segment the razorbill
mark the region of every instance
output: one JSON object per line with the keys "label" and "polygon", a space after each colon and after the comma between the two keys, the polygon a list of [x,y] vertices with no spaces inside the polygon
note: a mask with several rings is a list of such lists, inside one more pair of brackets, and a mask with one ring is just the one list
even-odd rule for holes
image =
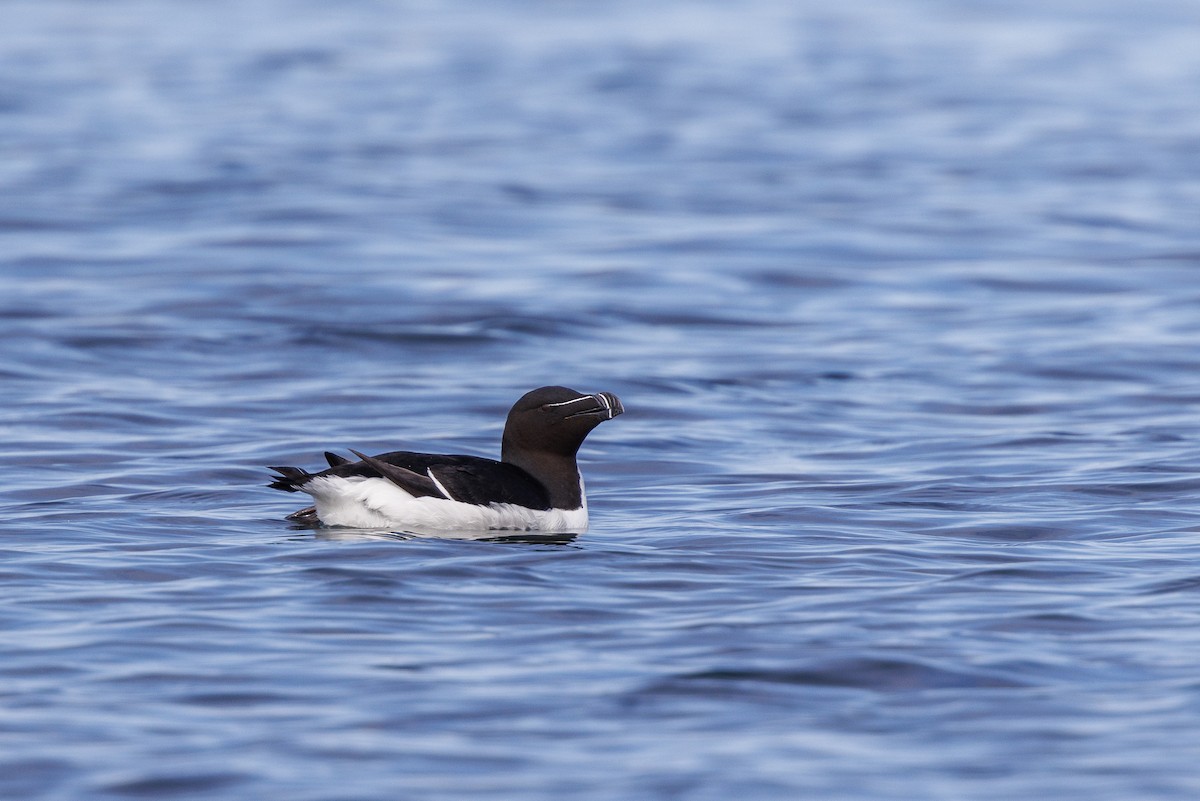
{"label": "razorbill", "polygon": [[313,497],[314,505],[290,515],[290,519],[341,527],[445,531],[510,530],[581,533],[587,529],[588,516],[584,485],[575,457],[585,438],[598,424],[625,412],[619,399],[612,393],[585,394],[558,385],[528,391],[510,410],[504,428],[500,461],[467,455],[443,455],[398,451],[371,456],[352,450],[357,462],[326,451],[329,468],[315,473],[289,466],[269,467],[279,475],[267,486],[289,492],[301,491]]}

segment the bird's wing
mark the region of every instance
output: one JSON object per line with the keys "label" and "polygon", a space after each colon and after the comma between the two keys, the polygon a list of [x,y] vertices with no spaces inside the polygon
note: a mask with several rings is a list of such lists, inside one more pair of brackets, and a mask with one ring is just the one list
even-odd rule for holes
{"label": "bird's wing", "polygon": [[344,476],[354,475],[385,478],[416,497],[437,497],[471,504],[486,505],[494,503],[514,504],[534,509],[549,509],[548,495],[542,486],[521,469],[509,464],[479,457],[456,455],[440,455],[398,451],[370,457],[353,450],[361,460],[329,469],[326,473]]}

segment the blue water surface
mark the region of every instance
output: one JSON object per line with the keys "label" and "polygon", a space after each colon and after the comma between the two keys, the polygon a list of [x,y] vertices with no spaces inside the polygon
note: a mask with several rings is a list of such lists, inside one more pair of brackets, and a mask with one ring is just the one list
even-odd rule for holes
{"label": "blue water surface", "polygon": [[[0,503],[0,799],[596,800],[867,799],[1119,801],[1200,798],[1200,205],[1200,8],[1192,0],[736,2],[499,2],[8,0],[0,7],[0,417],[5,457]],[[320,465],[322,451],[415,449],[496,456],[504,412],[524,390],[551,383],[620,394],[629,413],[597,429],[583,449],[593,527],[579,538],[487,542],[296,527],[283,518],[304,500],[267,489],[265,464]]]}

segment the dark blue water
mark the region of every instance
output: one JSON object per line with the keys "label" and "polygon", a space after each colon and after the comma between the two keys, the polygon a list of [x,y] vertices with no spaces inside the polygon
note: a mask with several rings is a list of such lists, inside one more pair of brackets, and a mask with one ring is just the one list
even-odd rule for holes
{"label": "dark blue water", "polygon": [[[799,799],[1193,799],[1200,796],[1200,314],[1200,8],[1191,0],[979,3],[942,0],[705,3],[377,2],[88,2],[9,0],[0,5],[0,410],[5,467],[0,492],[0,797],[7,799]],[[523,391],[550,382],[620,394],[629,413],[595,431],[583,450],[592,531],[570,542],[484,542],[294,529],[284,518],[298,500],[265,488],[265,464],[319,465],[321,450],[412,448],[495,456],[504,412]]]}

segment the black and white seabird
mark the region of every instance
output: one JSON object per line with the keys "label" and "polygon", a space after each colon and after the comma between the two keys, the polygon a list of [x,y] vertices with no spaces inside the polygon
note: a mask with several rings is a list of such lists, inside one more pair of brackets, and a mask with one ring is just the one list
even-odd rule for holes
{"label": "black and white seabird", "polygon": [[510,410],[504,428],[500,461],[466,455],[439,455],[399,451],[370,456],[352,450],[358,462],[327,452],[328,469],[315,473],[289,466],[269,467],[279,475],[267,486],[289,492],[301,491],[311,495],[316,504],[288,517],[338,527],[447,531],[510,530],[583,533],[589,522],[583,481],[575,457],[585,438],[598,424],[625,412],[619,399],[611,393],[584,394],[558,385],[528,391]]}

